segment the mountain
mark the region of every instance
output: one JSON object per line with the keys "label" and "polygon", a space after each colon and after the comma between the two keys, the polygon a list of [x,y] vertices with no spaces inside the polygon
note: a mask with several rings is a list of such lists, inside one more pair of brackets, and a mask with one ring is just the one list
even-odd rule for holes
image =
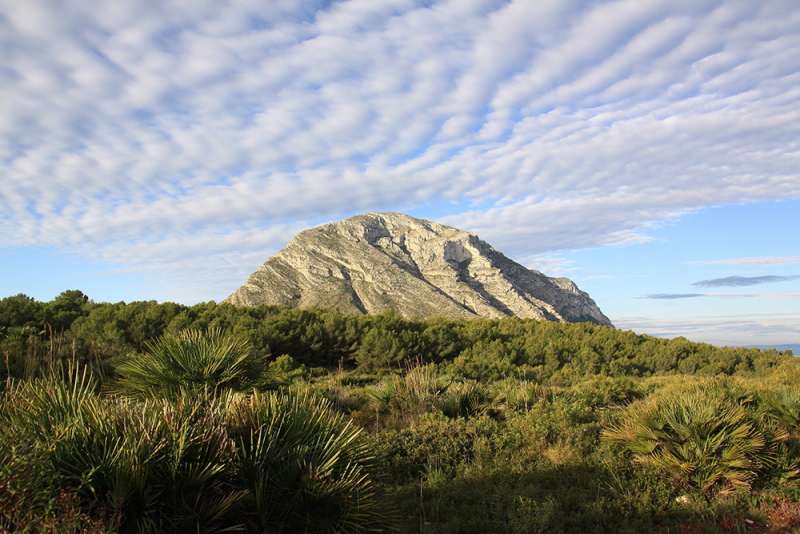
{"label": "mountain", "polygon": [[286,247],[259,267],[226,301],[238,306],[254,306],[261,303],[302,308],[317,307],[355,314],[375,314],[390,309],[410,318],[444,317],[449,318],[495,318],[513,316],[563,322],[590,322],[611,326],[610,322],[590,297],[567,278],[552,278],[514,262],[472,233],[398,213],[369,213],[304,231],[295,236]]}

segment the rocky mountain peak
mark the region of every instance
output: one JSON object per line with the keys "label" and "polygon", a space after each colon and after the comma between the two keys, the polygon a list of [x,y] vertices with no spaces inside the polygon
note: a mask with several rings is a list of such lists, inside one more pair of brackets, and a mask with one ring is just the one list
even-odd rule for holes
{"label": "rocky mountain peak", "polygon": [[391,309],[407,317],[492,318],[511,316],[566,322],[591,322],[611,326],[610,322],[590,297],[567,278],[552,278],[514,262],[472,233],[398,213],[371,213],[356,216],[301,232],[291,240],[287,247],[266,261],[226,301],[238,306],[251,306],[263,303],[296,307],[319,307],[348,313],[371,314]]}

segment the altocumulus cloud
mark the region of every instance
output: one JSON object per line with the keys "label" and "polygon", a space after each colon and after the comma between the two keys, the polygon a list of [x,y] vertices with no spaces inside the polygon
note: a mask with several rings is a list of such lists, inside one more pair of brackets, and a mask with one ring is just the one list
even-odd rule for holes
{"label": "altocumulus cloud", "polygon": [[767,283],[782,282],[800,279],[799,275],[789,276],[766,275],[762,276],[754,276],[750,277],[736,276],[732,276],[721,278],[699,281],[691,285],[698,287],[726,287],[749,286]]}
{"label": "altocumulus cloud", "polygon": [[[644,241],[652,223],[708,204],[797,197],[800,193],[800,3],[780,1],[697,0],[692,2],[619,0],[592,2],[349,0],[334,3],[189,0],[0,1],[0,247],[52,245],[93,254],[97,259],[193,282],[182,297],[190,300],[225,294],[299,228],[363,211],[412,208],[430,203],[454,206],[441,221],[474,231],[512,256],[527,257],[562,249]],[[231,277],[220,280],[219,269],[228,266]]]}

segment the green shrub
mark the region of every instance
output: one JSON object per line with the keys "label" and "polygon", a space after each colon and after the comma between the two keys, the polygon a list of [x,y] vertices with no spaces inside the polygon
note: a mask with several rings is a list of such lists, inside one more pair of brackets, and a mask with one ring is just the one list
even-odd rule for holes
{"label": "green shrub", "polygon": [[358,427],[345,423],[342,416],[331,411],[328,403],[308,396],[291,397],[274,393],[263,395],[256,393],[252,396],[238,398],[227,407],[227,432],[236,444],[234,458],[242,487],[248,491],[248,506],[260,531],[293,533],[298,532],[371,532],[392,530],[396,519],[384,500],[376,493],[370,475],[376,466],[376,458],[366,445]]}
{"label": "green shrub", "polygon": [[496,411],[500,405],[501,395],[490,387],[480,383],[470,381],[451,383],[437,401],[436,407],[448,417],[469,417],[481,415]]}
{"label": "green shrub", "polygon": [[450,380],[442,375],[437,374],[435,368],[431,365],[415,367],[402,375],[396,374],[391,375],[378,384],[367,389],[368,402],[366,410],[379,415],[383,417],[384,424],[391,427],[401,427],[416,421],[421,415],[432,411],[450,384]]}
{"label": "green shrub", "polygon": [[800,389],[797,386],[776,391],[760,391],[757,397],[758,404],[756,415],[769,443],[775,443],[774,462],[765,464],[765,483],[783,491],[797,490],[800,485]]}
{"label": "green shrub", "polygon": [[309,368],[304,364],[299,364],[295,359],[285,354],[278,357],[273,361],[269,363],[268,368],[270,374],[284,382],[291,382],[304,376],[309,374]]}
{"label": "green shrub", "polygon": [[383,460],[384,471],[394,483],[403,484],[431,476],[452,478],[460,472],[475,467],[488,451],[492,435],[499,430],[498,422],[488,417],[450,419],[440,414],[428,414],[421,417],[418,425],[397,430],[387,430],[373,433],[369,438],[372,447]]}
{"label": "green shrub", "polygon": [[726,393],[724,385],[708,382],[706,386],[655,398],[630,406],[620,424],[603,432],[603,439],[620,445],[631,453],[634,461],[655,471],[671,481],[679,489],[698,492],[708,498],[713,494],[734,491],[749,491],[754,481],[764,467],[773,463],[776,443],[789,437],[782,433],[773,433],[769,440],[745,407]]}
{"label": "green shrub", "polygon": [[35,458],[19,456],[14,450],[11,455],[0,455],[0,533],[16,532],[73,534],[109,534],[117,531],[118,517],[109,511],[96,500],[85,500],[71,488],[61,488],[53,487],[47,477],[45,470]]}
{"label": "green shrub", "polygon": [[494,384],[495,389],[499,392],[506,408],[516,410],[527,410],[532,406],[539,402],[547,399],[551,393],[551,389],[527,380],[520,380],[509,378]]}
{"label": "green shrub", "polygon": [[103,399],[96,395],[92,378],[85,370],[70,383],[54,377],[28,382],[10,392],[7,413],[19,435],[29,437],[28,448],[15,455],[18,462],[39,458],[43,479],[60,488],[70,487],[87,502],[104,501],[120,520],[120,532],[195,532],[202,526],[207,532],[231,520],[231,514],[244,494],[231,491],[228,482],[232,472],[225,465],[234,450],[215,409],[186,398],[170,402],[162,400],[142,403],[123,399]]}
{"label": "green shrub", "polygon": [[206,333],[196,330],[187,330],[176,333],[167,333],[155,342],[146,344],[147,352],[131,356],[116,367],[121,377],[113,387],[114,391],[136,398],[176,398],[185,394],[195,394],[202,391],[214,396],[225,390],[248,391],[265,384],[266,374],[263,362],[253,351],[245,339],[228,334],[218,329],[211,329]]}
{"label": "green shrub", "polygon": [[[170,400],[99,397],[92,375],[85,371],[68,382],[56,377],[33,380],[13,387],[5,394],[0,412],[0,457],[4,462],[0,474],[9,473],[17,485],[0,485],[0,519],[13,526],[25,517],[13,503],[12,495],[29,495],[37,518],[45,520],[58,510],[97,521],[100,526],[114,523],[121,533],[178,532],[218,532],[247,529],[259,532],[358,532],[390,530],[396,521],[391,509],[376,492],[371,481],[377,460],[367,447],[359,429],[344,422],[342,415],[332,412],[329,403],[306,396],[221,394],[217,397],[184,395]],[[71,526],[53,521],[67,533]]]}
{"label": "green shrub", "polygon": [[596,408],[623,405],[644,397],[645,393],[643,387],[630,378],[624,377],[598,377],[578,383],[571,388],[575,395],[588,405]]}

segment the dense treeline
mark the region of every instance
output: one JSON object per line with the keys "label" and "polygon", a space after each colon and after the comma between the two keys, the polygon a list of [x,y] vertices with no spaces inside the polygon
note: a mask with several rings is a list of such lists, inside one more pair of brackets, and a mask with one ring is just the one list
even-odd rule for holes
{"label": "dense treeline", "polygon": [[719,347],[708,344],[691,342],[681,337],[668,340],[586,323],[568,324],[513,318],[493,320],[409,320],[392,313],[370,316],[353,316],[325,310],[301,310],[271,306],[243,307],[208,302],[190,306],[152,301],[125,303],[95,303],[79,290],[65,291],[50,302],[39,302],[22,294],[0,300],[0,348],[6,360],[3,373],[23,378],[28,369],[40,368],[43,358],[67,358],[73,360],[102,362],[144,350],[146,345],[166,333],[195,329],[219,328],[246,338],[260,357],[287,355],[307,367],[346,368],[370,372],[402,366],[409,361],[434,364],[456,377],[489,380],[516,377],[544,384],[568,384],[585,375],[644,377],[669,374],[734,375],[747,376],[762,375],[792,356],[790,351]]}

